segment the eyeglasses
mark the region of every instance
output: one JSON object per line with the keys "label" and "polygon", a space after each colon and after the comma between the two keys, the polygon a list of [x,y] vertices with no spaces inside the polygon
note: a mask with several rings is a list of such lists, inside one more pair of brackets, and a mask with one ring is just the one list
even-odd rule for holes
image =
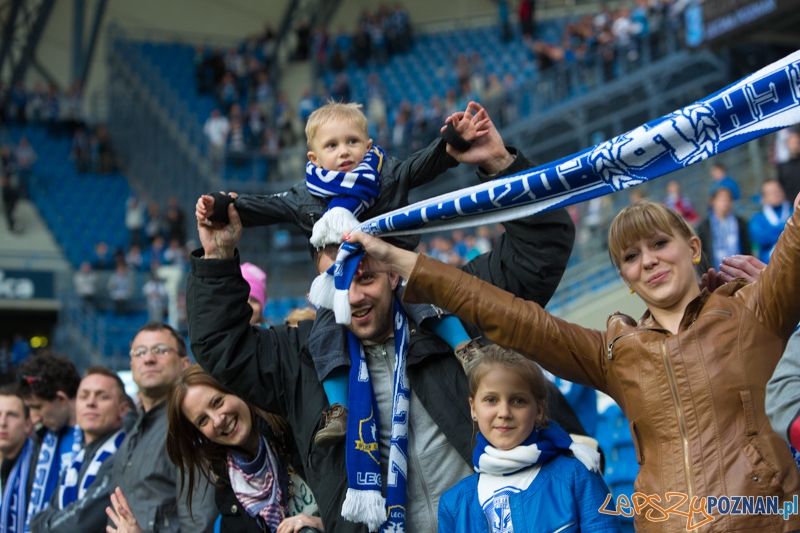
{"label": "eyeglasses", "polygon": [[139,358],[145,357],[149,351],[154,357],[158,357],[166,354],[172,351],[178,351],[173,348],[167,345],[162,344],[158,344],[149,348],[145,346],[140,346],[133,349],[129,352],[130,357],[134,359]]}
{"label": "eyeglasses", "polygon": [[40,376],[19,375],[19,380],[21,383],[30,384],[38,382],[43,382],[44,378]]}

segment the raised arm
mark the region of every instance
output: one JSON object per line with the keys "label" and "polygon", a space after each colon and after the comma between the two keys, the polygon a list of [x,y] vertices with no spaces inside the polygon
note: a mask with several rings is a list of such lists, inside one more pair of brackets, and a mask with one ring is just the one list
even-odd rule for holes
{"label": "raised arm", "polygon": [[292,364],[296,357],[281,357],[281,353],[287,353],[297,345],[297,332],[285,330],[282,337],[274,329],[254,328],[248,324],[253,311],[247,302],[250,289],[248,283],[242,277],[235,248],[241,234],[241,223],[236,210],[231,204],[228,211],[230,223],[226,225],[218,223],[209,225],[197,224],[203,249],[193,252],[190,258],[191,269],[187,281],[187,305],[189,332],[192,351],[199,364],[239,396],[267,411],[286,415],[279,390],[282,380],[282,363]]}
{"label": "raised arm", "polygon": [[[769,264],[762,270],[758,280],[738,291],[735,296],[746,300],[748,306],[765,326],[786,341],[791,335],[800,320],[800,308],[797,304],[797,295],[800,291],[800,270],[797,266],[800,261],[800,210],[796,208],[792,216],[787,222],[771,256]],[[796,206],[800,196],[795,201]]]}

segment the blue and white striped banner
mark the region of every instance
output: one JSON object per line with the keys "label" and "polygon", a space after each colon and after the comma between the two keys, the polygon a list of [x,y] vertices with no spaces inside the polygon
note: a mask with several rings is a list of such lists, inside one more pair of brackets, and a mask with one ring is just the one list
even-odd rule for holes
{"label": "blue and white striped banner", "polygon": [[[800,50],[702,100],[593,147],[551,163],[507,177],[432,198],[366,221],[352,230],[382,236],[424,233],[507,221],[570,205],[615,192],[662,176],[774,131],[800,122]],[[334,308],[339,323],[349,323],[349,310],[342,305],[347,300],[337,296]],[[349,280],[337,280],[336,287],[349,287]],[[346,253],[341,250],[336,263],[346,260]],[[337,273],[348,269],[337,268]]]}

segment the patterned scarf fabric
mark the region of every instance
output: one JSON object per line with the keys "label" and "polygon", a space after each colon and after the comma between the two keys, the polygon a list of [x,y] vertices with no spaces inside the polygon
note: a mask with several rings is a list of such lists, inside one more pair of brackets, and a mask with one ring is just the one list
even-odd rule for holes
{"label": "patterned scarf fabric", "polygon": [[[635,186],[685,167],[769,133],[800,122],[800,94],[794,81],[800,68],[800,50],[704,99],[605,142],[554,162],[513,175],[423,201],[368,220],[354,229],[373,235],[403,235],[448,230],[507,221],[563,207]],[[349,301],[333,299],[330,291],[317,299],[314,294],[309,295],[326,307],[333,308],[339,323],[350,323]],[[355,271],[338,264],[334,270],[336,277]],[[337,264],[352,260],[348,254],[341,255]],[[335,284],[349,287],[351,278]]]}
{"label": "patterned scarf fabric", "polygon": [[408,321],[399,303],[395,298],[393,316],[396,361],[394,374],[391,441],[386,484],[386,499],[382,495],[378,407],[362,345],[352,332],[348,331],[348,342],[351,359],[351,366],[349,378],[349,408],[346,441],[346,462],[348,481],[348,488],[341,515],[349,521],[365,523],[371,533],[379,530],[385,533],[405,530],[405,516],[407,475],[408,423],[410,400],[410,392],[406,363],[409,335]]}
{"label": "patterned scarf fabric", "polygon": [[285,495],[285,482],[286,476],[281,462],[277,457],[265,437],[261,436],[259,440],[259,448],[256,456],[251,462],[236,454],[229,452],[227,458],[229,479],[234,493],[249,515],[253,517],[260,516],[272,531],[276,530],[286,514]]}
{"label": "patterned scarf fabric", "polygon": [[365,156],[362,162],[349,172],[341,172],[322,169],[309,161],[306,166],[306,185],[311,194],[321,198],[328,203],[328,208],[320,220],[315,223],[310,241],[318,249],[330,244],[340,243],[343,232],[358,225],[358,217],[367,209],[374,205],[380,194],[380,175],[386,155],[380,147],[374,146]]}
{"label": "patterned scarf fabric", "polygon": [[27,483],[31,459],[34,445],[31,439],[27,439],[14,466],[11,471],[2,492],[2,504],[0,508],[0,533],[22,533],[25,527],[27,504],[26,506]]}
{"label": "patterned scarf fabric", "polygon": [[555,422],[551,420],[549,428],[535,428],[523,443],[510,450],[500,450],[492,446],[482,434],[478,433],[476,446],[473,453],[473,464],[476,472],[494,475],[511,475],[538,464],[543,464],[560,454],[570,453],[592,472],[598,472],[600,464],[600,454],[585,445],[573,442],[569,435]]}
{"label": "patterned scarf fabric", "polygon": [[104,462],[115,454],[125,437],[124,431],[120,429],[105,441],[94,453],[89,466],[79,487],[78,484],[80,471],[84,462],[86,448],[82,448],[63,477],[59,492],[59,508],[63,510],[71,503],[83,498],[89,486],[93,483],[100,468]]}
{"label": "patterned scarf fabric", "polygon": [[[38,512],[47,507],[48,503],[46,494],[47,486],[51,475],[51,468],[58,452],[60,438],[58,433],[47,430],[39,451],[27,515],[27,522],[25,528],[26,533],[30,532],[30,518]],[[66,463],[71,464],[82,448],[83,434],[80,428],[76,424],[72,429],[72,452]]]}

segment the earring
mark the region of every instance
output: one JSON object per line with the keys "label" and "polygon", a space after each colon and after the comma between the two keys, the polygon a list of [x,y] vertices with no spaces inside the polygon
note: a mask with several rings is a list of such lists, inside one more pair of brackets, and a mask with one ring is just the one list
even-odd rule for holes
{"label": "earring", "polygon": [[700,262],[700,258],[694,258],[693,261],[695,264],[699,264]]}
{"label": "earring", "polygon": [[630,287],[629,292],[631,295],[635,293],[635,291],[631,288]]}

